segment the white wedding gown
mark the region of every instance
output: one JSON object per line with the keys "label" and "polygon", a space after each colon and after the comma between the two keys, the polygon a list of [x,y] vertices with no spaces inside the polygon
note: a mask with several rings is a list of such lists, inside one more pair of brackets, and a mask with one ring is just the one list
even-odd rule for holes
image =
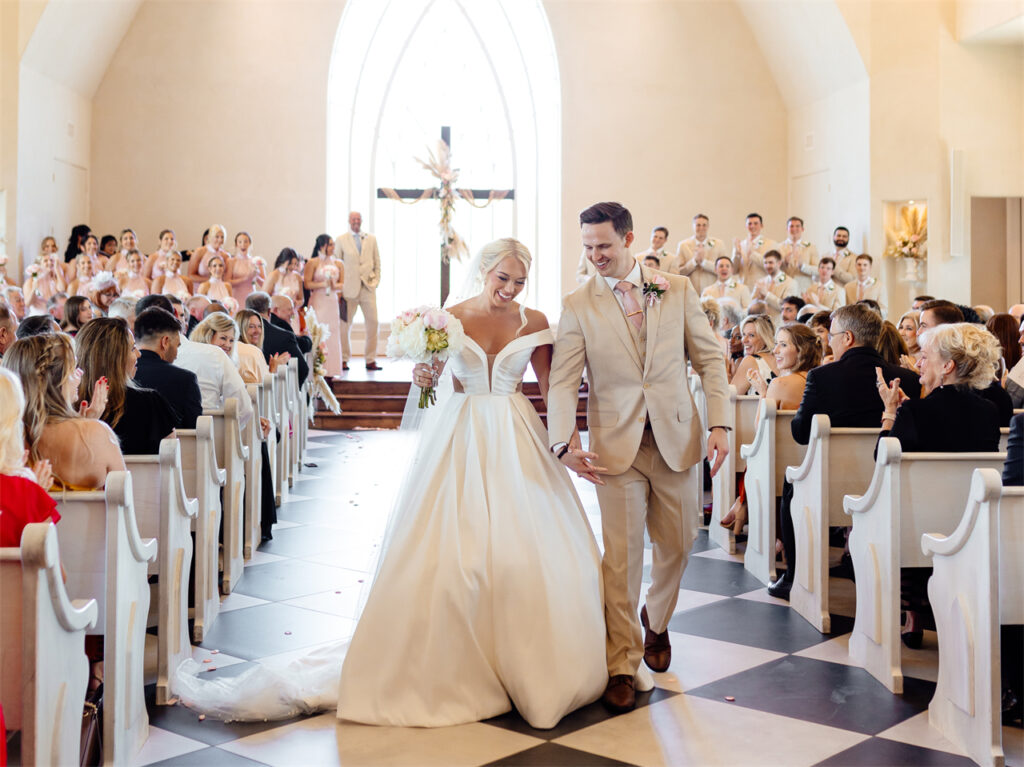
{"label": "white wedding gown", "polygon": [[[175,690],[189,706],[226,718],[277,718],[337,705],[338,718],[369,724],[436,727],[478,721],[516,709],[533,727],[552,728],[564,715],[599,698],[607,682],[599,551],[567,472],[549,451],[544,427],[528,398],[519,389],[534,349],[553,340],[550,329],[518,337],[490,359],[471,338],[447,366],[464,391],[447,397],[430,417],[396,503],[376,578],[350,643],[316,652],[277,671],[260,666],[234,679],[199,681],[184,668]],[[341,666],[340,686],[332,689],[329,679]]]}

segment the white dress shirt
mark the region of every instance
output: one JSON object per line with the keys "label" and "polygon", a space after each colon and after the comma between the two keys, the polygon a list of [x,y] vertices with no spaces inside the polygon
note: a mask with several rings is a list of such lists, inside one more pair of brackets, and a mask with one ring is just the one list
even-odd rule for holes
{"label": "white dress shirt", "polygon": [[222,410],[226,399],[234,396],[238,401],[240,426],[244,427],[252,417],[253,410],[246,386],[234,364],[222,349],[211,344],[195,343],[181,335],[181,341],[174,364],[195,374],[198,380],[204,410]]}

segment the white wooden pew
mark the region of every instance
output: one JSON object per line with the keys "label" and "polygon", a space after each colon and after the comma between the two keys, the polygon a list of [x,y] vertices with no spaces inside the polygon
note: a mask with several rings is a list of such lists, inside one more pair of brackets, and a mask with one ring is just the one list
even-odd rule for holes
{"label": "white wooden pew", "polygon": [[[978,469],[973,476],[967,506],[956,529],[948,536],[924,534],[919,542],[925,555],[932,558],[933,573],[927,588],[935,618],[939,642],[939,668],[935,692],[929,707],[929,723],[980,765],[1002,767],[1005,763],[1002,744],[1001,715],[1001,674],[1000,625],[1024,623],[1024,487],[1002,487],[999,472],[991,469]],[[1022,647],[1008,649],[1020,654]]]}
{"label": "white wooden pew", "polygon": [[204,415],[197,419],[196,430],[178,429],[185,490],[188,497],[197,498],[199,511],[194,524],[196,536],[195,552],[194,611],[193,636],[196,642],[201,642],[214,623],[219,612],[220,598],[218,586],[218,560],[220,517],[221,513],[220,489],[226,482],[226,472],[218,467],[216,448],[214,444],[214,426],[212,417]]}
{"label": "white wooden pew", "polygon": [[253,408],[253,417],[242,433],[243,443],[248,452],[245,468],[245,496],[243,546],[243,555],[245,559],[250,559],[261,543],[262,476],[262,444],[264,439],[260,425],[260,418],[266,418],[262,405],[262,398],[260,392],[262,384],[248,384],[246,388]]}
{"label": "white wooden pew", "polygon": [[851,518],[853,528],[848,542],[856,578],[856,618],[849,644],[849,656],[894,693],[902,693],[900,621],[900,568],[905,567],[929,567],[931,562],[921,553],[921,535],[927,531],[951,532],[958,523],[974,469],[986,467],[1001,471],[1006,453],[947,453],[935,452],[903,453],[898,438],[887,437],[879,441],[873,477],[865,493],[860,496],[847,495],[843,501],[844,510]]}
{"label": "white wooden pew", "polygon": [[292,449],[292,435],[290,422],[291,400],[287,377],[287,370],[286,366],[280,366],[275,375],[275,402],[278,419],[279,436],[277,462],[277,474],[279,485],[276,490],[278,498],[283,498],[285,490],[291,486],[292,482],[290,475],[290,453]]}
{"label": "white wooden pew", "polygon": [[279,445],[278,432],[280,428],[280,419],[277,408],[276,381],[276,376],[271,374],[265,374],[260,392],[261,404],[261,411],[271,424],[270,432],[266,440],[271,469],[271,473],[276,506],[281,505],[281,493],[278,464],[278,457]]}
{"label": "white wooden pew", "polygon": [[290,417],[292,428],[292,437],[289,454],[289,487],[291,487],[300,470],[301,464],[300,455],[303,451],[304,425],[308,419],[304,393],[298,384],[298,360],[289,360],[287,368],[287,379],[289,395]]}
{"label": "white wooden pew", "polygon": [[193,548],[190,530],[198,517],[199,501],[186,497],[179,440],[169,438],[161,441],[159,455],[126,455],[125,462],[132,475],[134,505],[140,536],[157,538],[159,551],[155,565],[149,570],[158,574],[157,620],[158,636],[156,699],[157,705],[165,705],[169,698],[170,676],[179,663],[191,656],[191,647],[188,634],[188,577]]}
{"label": "white wooden pew", "polygon": [[126,763],[132,760],[148,737],[148,718],[144,697],[144,648],[150,593],[147,575],[149,565],[157,556],[157,541],[140,538],[133,503],[131,473],[118,471],[108,474],[105,491],[69,492],[58,497],[61,537],[64,541],[60,556],[67,573],[67,591],[74,598],[96,598],[98,610],[98,624],[104,637],[104,694],[103,741],[104,763]]}
{"label": "white wooden pew", "polygon": [[763,399],[760,403],[756,430],[750,443],[741,445],[740,454],[746,465],[745,485],[748,511],[748,538],[744,556],[744,568],[766,585],[776,581],[776,498],[781,495],[787,465],[800,465],[806,446],[797,444],[791,434],[791,424],[796,411],[778,411],[775,400]]}
{"label": "white wooden pew", "polygon": [[801,465],[786,467],[786,477],[793,485],[791,512],[794,529],[796,564],[790,599],[790,606],[822,633],[830,633],[829,596],[829,526],[850,526],[849,518],[844,514],[842,504],[845,495],[864,492],[870,483],[874,465],[873,453],[879,430],[862,428],[831,428],[829,416],[817,413],[813,417],[809,441]]}
{"label": "white wooden pew", "polygon": [[244,571],[243,542],[244,520],[244,496],[246,483],[245,470],[250,451],[243,444],[242,429],[239,417],[239,402],[235,397],[226,398],[223,411],[204,410],[204,415],[212,417],[217,464],[225,473],[225,484],[222,507],[224,525],[223,544],[221,548],[223,577],[221,590],[226,594],[231,593],[241,579]]}
{"label": "white wooden pew", "polygon": [[3,612],[3,629],[0,633],[0,703],[3,707],[6,729],[21,731],[21,762],[27,765],[78,764],[83,706],[89,675],[89,663],[84,651],[85,633],[97,625],[98,609],[95,599],[71,601],[62,580],[56,528],[51,522],[26,525],[22,535],[20,548],[0,548],[0,602]]}
{"label": "white wooden pew", "polygon": [[709,530],[709,539],[719,547],[731,554],[736,552],[736,543],[735,536],[731,528],[722,527],[720,521],[728,513],[736,498],[736,473],[745,469],[745,460],[739,455],[738,446],[752,441],[753,437],[755,419],[761,398],[757,396],[737,395],[736,386],[729,385],[729,403],[727,411],[727,434],[729,450],[718,472],[712,480],[713,505]]}

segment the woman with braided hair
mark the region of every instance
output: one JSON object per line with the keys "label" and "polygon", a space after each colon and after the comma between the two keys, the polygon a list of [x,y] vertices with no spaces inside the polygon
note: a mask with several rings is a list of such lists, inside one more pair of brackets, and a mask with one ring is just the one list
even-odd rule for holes
{"label": "woman with braided hair", "polygon": [[75,411],[82,371],[77,369],[70,337],[64,334],[47,334],[19,339],[4,353],[3,366],[21,379],[26,402],[23,419],[26,444],[31,465],[43,459],[50,460],[54,486],[75,490],[102,489],[109,471],[126,470],[115,434],[99,417],[106,407],[107,384],[101,381],[92,388],[92,402],[82,400]]}

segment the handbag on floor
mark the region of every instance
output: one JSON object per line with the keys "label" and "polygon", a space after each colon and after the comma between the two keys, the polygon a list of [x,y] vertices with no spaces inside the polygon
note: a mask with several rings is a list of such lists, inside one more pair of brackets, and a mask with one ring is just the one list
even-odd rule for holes
{"label": "handbag on floor", "polygon": [[95,689],[87,692],[84,705],[82,723],[80,747],[80,767],[94,767],[102,764],[103,755],[102,740],[102,696],[103,688],[102,684]]}

